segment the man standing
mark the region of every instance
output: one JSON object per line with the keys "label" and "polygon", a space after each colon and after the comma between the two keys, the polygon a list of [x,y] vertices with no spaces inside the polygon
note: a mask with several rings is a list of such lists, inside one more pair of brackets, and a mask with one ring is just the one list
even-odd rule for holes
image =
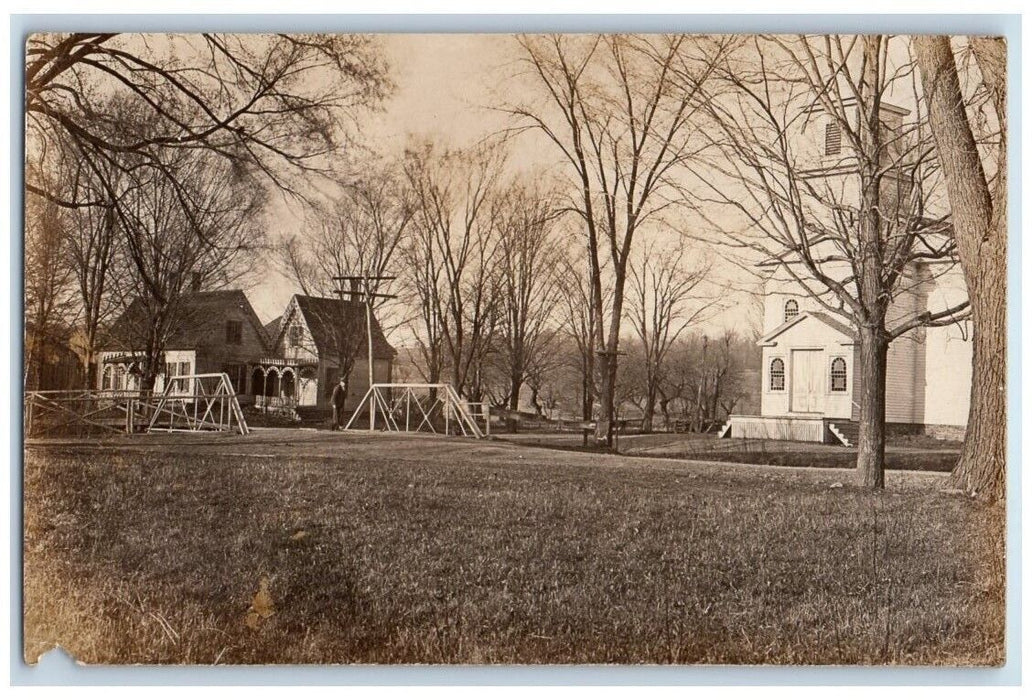
{"label": "man standing", "polygon": [[333,430],[340,430],[342,427],[344,410],[347,394],[346,376],[341,376],[338,383],[333,389],[331,400],[333,411]]}

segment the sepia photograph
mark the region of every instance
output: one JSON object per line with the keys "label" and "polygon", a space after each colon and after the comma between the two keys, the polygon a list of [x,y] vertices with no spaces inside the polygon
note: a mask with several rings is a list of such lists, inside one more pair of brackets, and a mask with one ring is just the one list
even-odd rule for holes
{"label": "sepia photograph", "polygon": [[22,656],[29,665],[56,648],[85,665],[417,664],[422,665],[734,665],[1001,668],[1007,631],[1008,40],[997,35],[666,33],[35,33],[24,44],[24,214],[22,399]]}

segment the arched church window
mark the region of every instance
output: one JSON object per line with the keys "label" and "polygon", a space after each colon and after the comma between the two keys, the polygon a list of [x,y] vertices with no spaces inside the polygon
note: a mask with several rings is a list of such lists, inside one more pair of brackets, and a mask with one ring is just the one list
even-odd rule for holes
{"label": "arched church window", "polygon": [[784,321],[786,322],[797,316],[799,312],[799,306],[797,301],[793,299],[789,299],[785,304],[784,309]]}
{"label": "arched church window", "polygon": [[841,357],[837,357],[832,360],[830,376],[831,380],[831,392],[847,392],[847,369],[846,360]]}
{"label": "arched church window", "polygon": [[780,358],[774,358],[771,362],[769,371],[770,377],[770,390],[775,391],[783,391],[785,388],[785,367],[784,360]]}

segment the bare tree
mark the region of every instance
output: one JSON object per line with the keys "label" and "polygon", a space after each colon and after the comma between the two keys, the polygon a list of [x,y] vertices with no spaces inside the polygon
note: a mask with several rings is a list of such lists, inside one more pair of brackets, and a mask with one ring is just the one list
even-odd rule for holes
{"label": "bare tree", "polygon": [[642,431],[651,433],[668,351],[681,333],[710,310],[718,297],[699,295],[700,288],[710,271],[710,266],[704,262],[690,267],[685,257],[686,250],[683,245],[658,249],[653,241],[643,249],[636,264],[630,266],[629,318],[641,346],[643,372]]}
{"label": "bare tree", "polygon": [[[31,159],[59,139],[68,142],[84,165],[102,176],[110,166],[132,169],[142,162],[160,172],[169,161],[167,151],[205,151],[251,171],[263,173],[271,184],[300,198],[299,178],[330,173],[337,161],[333,157],[355,132],[354,120],[361,109],[377,106],[391,87],[376,38],[359,35],[242,35],[208,34],[147,35],[41,33],[28,37],[26,52],[26,90],[27,140]],[[67,206],[95,205],[103,200],[70,199],[29,174],[26,190]],[[120,103],[139,115],[150,127],[145,134],[119,129],[120,114],[110,106]],[[110,186],[109,199],[119,194]]]}
{"label": "bare tree", "polygon": [[188,318],[186,296],[198,285],[215,286],[229,282],[253,261],[253,251],[262,245],[262,233],[252,222],[257,206],[254,182],[227,168],[223,162],[201,151],[193,153],[183,151],[165,155],[169,159],[156,169],[145,163],[135,171],[135,184],[116,206],[123,234],[131,280],[128,291],[130,301],[123,326],[128,337],[118,339],[127,349],[143,353],[138,362],[141,390],[150,392],[161,369],[167,342],[178,329],[205,319]]}
{"label": "bare tree", "polygon": [[733,329],[726,329],[715,337],[699,333],[692,333],[682,336],[670,350],[660,389],[660,407],[668,421],[672,413],[677,412],[690,431],[703,431],[716,422],[726,420],[752,388],[754,380],[747,372],[760,367],[760,353],[754,338],[742,337]]}
{"label": "bare tree", "polygon": [[648,400],[647,391],[648,382],[644,347],[639,343],[633,343],[629,337],[624,344],[625,349],[622,354],[617,381],[614,404],[615,420],[620,421],[627,420],[629,416],[629,408],[634,407],[640,415],[644,417]]}
{"label": "bare tree", "polygon": [[[873,35],[842,37],[758,37],[742,50],[745,56],[725,62],[718,84],[724,91],[708,103],[717,126],[715,141],[723,157],[712,157],[697,183],[710,193],[702,197],[722,214],[708,217],[722,242],[751,252],[816,300],[820,305],[855,328],[859,345],[860,423],[857,464],[860,483],[871,488],[884,486],[886,361],[890,342],[918,327],[953,324],[966,315],[967,301],[940,309],[909,311],[900,301],[920,292],[930,276],[949,269],[954,251],[946,214],[935,215],[928,204],[939,181],[921,105],[911,114],[888,105],[888,92],[913,86],[913,66],[893,64],[889,59],[889,37]],[[824,125],[819,145],[811,132]]]}
{"label": "bare tree", "polygon": [[63,210],[48,199],[29,194],[26,201],[26,218],[24,272],[25,346],[24,384],[27,389],[39,386],[45,347],[56,338],[58,327],[68,323],[74,270],[69,264],[67,249],[69,223]]}
{"label": "bare tree", "polygon": [[[560,327],[565,338],[576,352],[574,361],[580,378],[581,418],[585,423],[594,420],[594,404],[598,395],[596,369],[595,324],[599,315],[594,312],[593,306],[595,299],[591,292],[590,271],[579,267],[572,257],[571,252],[568,248],[558,264],[561,302],[559,308]],[[603,293],[603,299],[611,298],[609,294]]]}
{"label": "bare tree", "polygon": [[78,326],[80,331],[83,377],[87,387],[96,386],[96,353],[102,328],[117,310],[123,293],[117,286],[125,282],[125,253],[116,202],[108,200],[108,185],[113,185],[114,190],[125,193],[125,188],[120,184],[121,176],[105,164],[101,167],[106,171],[102,177],[83,164],[77,163],[69,179],[72,183],[72,196],[78,201],[99,202],[94,206],[83,206],[68,210],[67,217],[70,223],[66,247],[81,310]]}
{"label": "bare tree", "polygon": [[473,400],[480,400],[479,369],[484,363],[497,325],[497,299],[494,268],[497,255],[493,200],[496,195],[503,159],[498,147],[483,145],[466,150],[446,150],[427,144],[421,147],[407,149],[405,171],[414,206],[413,245],[409,250],[409,270],[418,280],[417,298],[424,331],[420,343],[431,374],[447,365],[455,389]]}
{"label": "bare tree", "polygon": [[[287,273],[305,294],[328,298],[349,298],[353,304],[369,303],[381,324],[392,306],[385,293],[389,287],[393,264],[404,246],[409,233],[413,210],[404,185],[390,173],[390,167],[367,166],[363,178],[344,187],[342,195],[329,210],[315,213],[310,231],[303,237],[292,236],[279,248]],[[343,303],[313,306],[310,311],[320,316],[317,322],[327,329],[334,343],[340,376],[345,378],[345,391],[357,360],[365,356],[368,341],[365,314],[356,306]],[[365,280],[352,279],[346,282],[340,278],[362,276]]]}
{"label": "bare tree", "polygon": [[537,187],[516,183],[509,186],[497,202],[498,254],[497,269],[500,319],[497,345],[501,362],[508,379],[508,406],[512,411],[518,408],[521,389],[532,373],[540,376],[545,354],[549,351],[558,329],[554,326],[554,312],[559,301],[559,291],[557,262],[561,255],[554,226],[558,211],[556,198],[550,193]]}
{"label": "bare tree", "polygon": [[[606,36],[552,36],[519,38],[530,78],[544,99],[544,104],[524,104],[507,108],[523,127],[541,133],[555,146],[572,175],[577,194],[571,207],[580,217],[585,228],[590,277],[593,342],[599,355],[601,412],[596,423],[596,439],[612,445],[612,423],[627,266],[637,231],[679,199],[674,180],[680,167],[695,155],[693,119],[699,110],[699,90],[727,49],[724,40],[700,37]],[[611,300],[603,301],[603,268],[608,261],[613,282]],[[680,68],[680,80],[675,80],[675,68]],[[608,309],[608,322],[602,315]]]}
{"label": "bare tree", "polygon": [[401,258],[404,264],[404,273],[401,280],[405,298],[415,310],[414,317],[409,324],[415,338],[417,353],[420,361],[417,368],[425,381],[433,384],[440,383],[445,371],[445,354],[442,317],[443,307],[442,298],[447,294],[443,289],[441,265],[434,248],[431,229],[414,224],[412,235],[401,252]]}
{"label": "bare tree", "polygon": [[[961,458],[951,477],[958,487],[991,499],[1003,498],[1005,488],[1006,416],[1006,319],[1007,189],[1006,42],[1000,37],[974,37],[968,40],[976,65],[971,67],[975,94],[963,94],[953,49],[947,36],[924,36],[912,39],[929,113],[931,129],[948,191],[953,220],[953,232],[971,303],[973,330],[973,378],[967,433]],[[983,111],[978,102],[988,102]],[[989,129],[976,127],[985,122]]]}

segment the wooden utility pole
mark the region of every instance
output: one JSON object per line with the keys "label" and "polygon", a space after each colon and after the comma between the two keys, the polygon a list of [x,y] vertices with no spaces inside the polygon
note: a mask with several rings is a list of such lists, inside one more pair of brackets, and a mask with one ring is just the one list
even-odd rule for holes
{"label": "wooden utility pole", "polygon": [[[391,281],[397,278],[393,276],[362,274],[364,275],[349,275],[332,277],[335,281],[344,282],[360,282],[365,309],[367,338],[368,388],[370,392],[375,382],[372,331],[372,313],[373,299],[378,298],[388,299],[397,297],[393,295],[373,292],[371,288],[371,282]],[[375,396],[371,396],[370,403],[370,431],[375,431],[375,419],[376,409]],[[342,289],[336,290],[343,300],[343,295],[353,292],[344,290],[342,285]]]}

